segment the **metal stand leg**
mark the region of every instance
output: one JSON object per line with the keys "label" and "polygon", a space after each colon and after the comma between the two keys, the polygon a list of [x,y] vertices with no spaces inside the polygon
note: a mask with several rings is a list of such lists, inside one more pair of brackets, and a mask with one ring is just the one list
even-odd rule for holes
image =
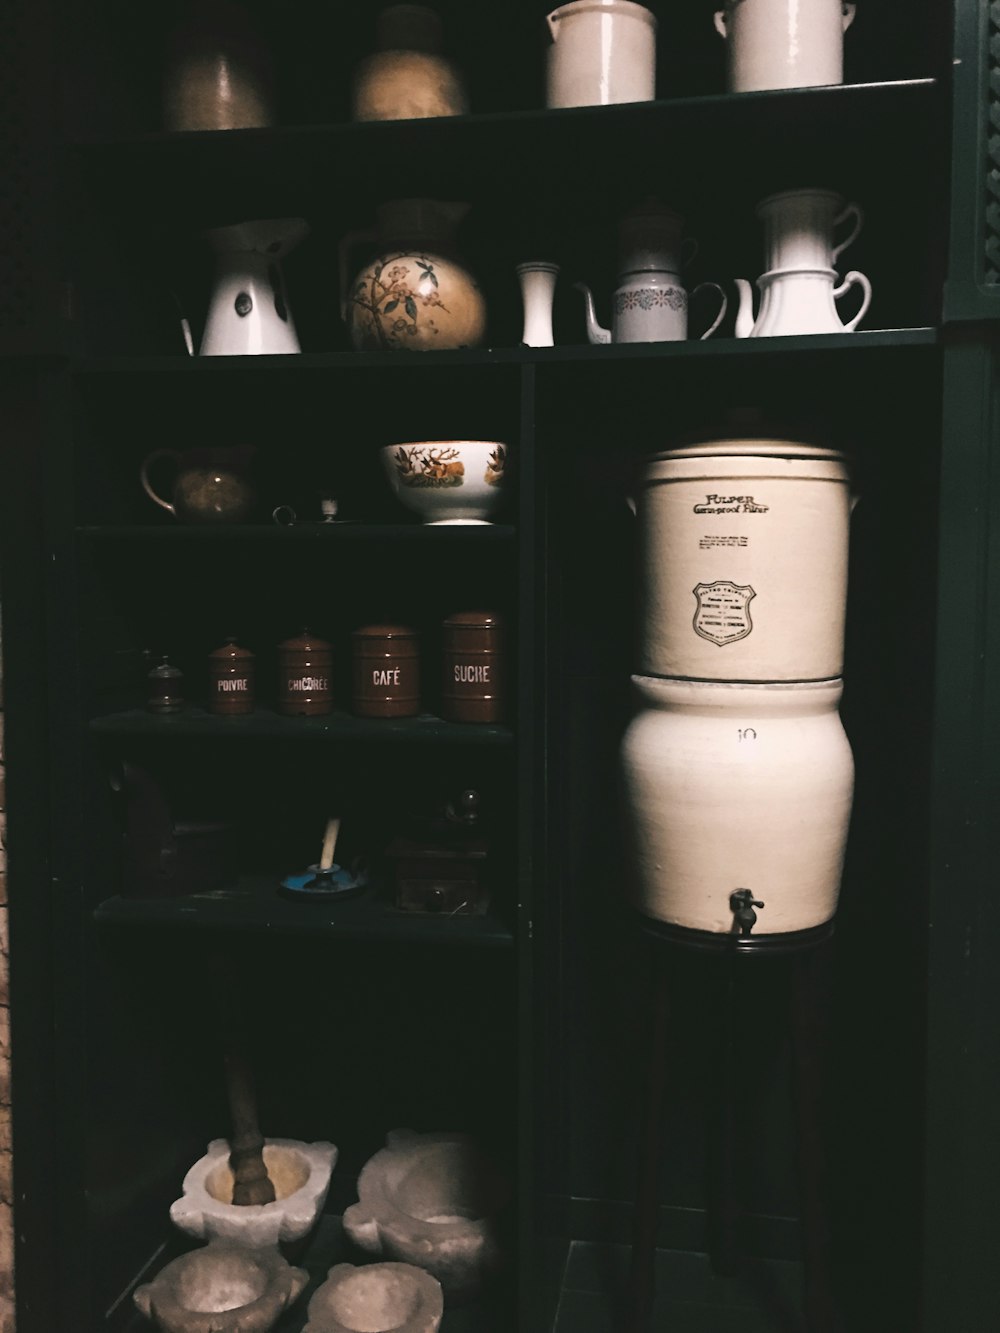
{"label": "metal stand leg", "polygon": [[831,1261],[831,1242],[825,1202],[826,1166],[823,1139],[823,1049],[828,1030],[827,1015],[830,945],[826,945],[799,955],[794,961],[794,980],[791,989],[792,1064],[798,1148],[798,1168],[802,1221],[805,1279],[805,1321],[810,1333],[843,1333],[834,1298]]}
{"label": "metal stand leg", "polygon": [[655,1297],[655,1257],[659,1200],[658,1195],[659,1171],[662,1152],[662,1129],[664,1098],[666,1084],[664,1050],[669,1003],[668,971],[654,951],[650,950],[651,1019],[649,1037],[647,1075],[639,1149],[638,1172],[633,1220],[632,1261],[626,1333],[648,1333]]}

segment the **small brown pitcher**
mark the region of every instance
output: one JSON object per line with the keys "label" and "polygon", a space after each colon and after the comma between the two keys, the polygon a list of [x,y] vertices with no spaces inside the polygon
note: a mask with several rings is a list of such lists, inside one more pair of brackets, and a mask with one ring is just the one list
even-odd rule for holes
{"label": "small brown pitcher", "polygon": [[[237,523],[246,521],[252,515],[257,496],[249,473],[255,451],[253,446],[203,447],[182,452],[167,448],[155,450],[146,457],[140,469],[140,478],[146,494],[158,505],[180,521],[192,523]],[[154,488],[150,479],[150,471],[154,464],[165,459],[174,464],[174,476],[171,486],[171,500],[164,499]]]}

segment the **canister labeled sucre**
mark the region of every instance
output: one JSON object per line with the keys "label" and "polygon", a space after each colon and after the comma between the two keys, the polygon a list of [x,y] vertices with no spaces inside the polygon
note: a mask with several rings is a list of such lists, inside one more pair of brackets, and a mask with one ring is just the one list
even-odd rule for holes
{"label": "canister labeled sucre", "polygon": [[314,716],[330,713],[332,705],[332,649],[330,644],[314,635],[306,628],[300,634],[284,641],[278,647],[279,684],[278,689],[278,711],[285,715],[301,715]]}
{"label": "canister labeled sucre", "polygon": [[416,631],[409,627],[389,624],[373,624],[358,629],[353,635],[353,710],[360,716],[390,718],[414,716],[420,712],[420,675],[419,644]]}
{"label": "canister labeled sucre", "polygon": [[492,611],[468,611],[455,614],[444,620],[442,650],[443,673],[441,711],[444,719],[460,722],[496,723],[502,719],[504,708],[504,647],[505,629],[502,617]]}
{"label": "canister labeled sucre", "polygon": [[255,711],[255,656],[253,652],[238,645],[234,637],[229,637],[222,646],[208,653],[208,709],[211,714],[227,716],[243,715]]}

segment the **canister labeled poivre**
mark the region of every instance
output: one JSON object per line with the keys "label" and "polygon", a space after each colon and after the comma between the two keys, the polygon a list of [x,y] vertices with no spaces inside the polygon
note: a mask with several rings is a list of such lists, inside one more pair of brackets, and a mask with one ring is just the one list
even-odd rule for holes
{"label": "canister labeled poivre", "polygon": [[234,637],[229,637],[222,646],[208,653],[208,711],[216,715],[231,716],[248,714],[255,710],[255,656],[253,652],[238,645]]}
{"label": "canister labeled poivre", "polygon": [[630,896],[646,916],[677,927],[726,934],[735,932],[733,893],[745,889],[759,905],[753,935],[771,935],[815,929],[829,921],[836,911],[853,794],[854,759],[837,710],[843,686],[841,680],[773,685],[682,681],[633,676],[639,710],[624,736],[622,756],[626,802],[634,861]]}
{"label": "canister labeled poivre", "polygon": [[364,717],[393,718],[414,716],[420,712],[420,672],[419,641],[416,631],[410,627],[393,624],[372,624],[356,630],[353,635],[353,686],[352,701],[354,712]]}
{"label": "canister labeled poivre", "polygon": [[278,647],[279,682],[278,687],[278,711],[285,715],[324,715],[332,710],[332,649],[330,644],[314,635],[306,628],[300,634],[284,641]]}
{"label": "canister labeled poivre", "polygon": [[492,611],[465,611],[450,616],[443,622],[441,712],[445,719],[458,722],[494,723],[502,720],[504,708],[505,672],[505,626],[501,616]]}
{"label": "canister labeled poivre", "polygon": [[829,679],[842,673],[847,587],[849,520],[853,502],[845,456],[839,452],[784,439],[725,439],[657,454],[646,461],[637,494],[641,592],[639,668],[643,674],[697,679],[761,682]]}

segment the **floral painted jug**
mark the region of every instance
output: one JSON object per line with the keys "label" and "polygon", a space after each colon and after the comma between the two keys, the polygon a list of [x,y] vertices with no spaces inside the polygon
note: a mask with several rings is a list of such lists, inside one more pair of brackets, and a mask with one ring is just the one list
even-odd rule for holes
{"label": "floral painted jug", "polygon": [[[340,271],[342,314],[355,350],[425,350],[479,346],[486,329],[486,307],[480,288],[456,252],[454,236],[468,209],[468,204],[424,199],[403,199],[386,202],[376,210],[376,231],[349,234],[340,244]],[[373,243],[377,254],[348,280],[351,251],[365,242]]]}

